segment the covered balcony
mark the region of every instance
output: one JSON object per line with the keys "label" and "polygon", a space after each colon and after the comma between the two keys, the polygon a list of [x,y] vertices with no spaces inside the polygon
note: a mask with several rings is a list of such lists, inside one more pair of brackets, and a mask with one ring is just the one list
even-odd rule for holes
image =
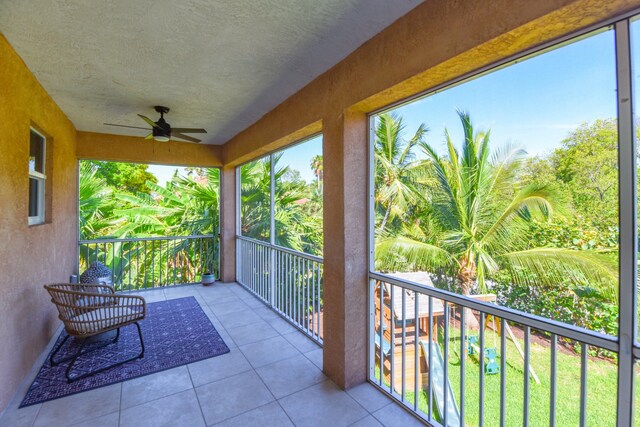
{"label": "covered balcony", "polygon": [[[0,130],[0,272],[0,426],[123,425],[360,425],[364,426],[571,425],[638,425],[636,389],[640,349],[637,326],[637,171],[640,2],[580,0],[537,2],[362,1],[278,2],[121,2],[90,5],[35,0],[0,4]],[[82,164],[85,160],[160,165],[215,171],[207,183],[213,197],[204,202],[209,228],[179,228],[175,235],[125,233],[87,237],[83,230]],[[90,293],[75,298],[69,320],[43,285],[74,282],[97,261],[108,267],[106,295]],[[121,300],[135,301],[120,311],[121,328],[100,319],[107,341],[91,342],[71,327]],[[520,142],[533,156],[489,145],[489,134],[510,144]],[[153,212],[140,210],[128,217],[130,224],[153,222]],[[182,189],[175,189],[145,198],[191,198]],[[442,107],[450,108],[463,131],[454,130]],[[133,198],[119,198],[115,209],[132,206]],[[130,354],[135,356],[115,368],[107,363]],[[584,202],[592,189],[598,196],[593,205]],[[217,282],[205,287],[209,274]]]}

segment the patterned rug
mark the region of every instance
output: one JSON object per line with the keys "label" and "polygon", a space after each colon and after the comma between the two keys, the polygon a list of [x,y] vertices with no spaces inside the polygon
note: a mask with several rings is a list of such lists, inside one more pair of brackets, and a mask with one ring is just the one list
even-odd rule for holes
{"label": "patterned rug", "polygon": [[[188,297],[147,304],[147,314],[145,320],[140,322],[145,345],[145,357],[68,384],[64,375],[69,361],[52,368],[48,356],[21,403],[20,407],[31,405],[154,373],[230,352],[228,348],[194,297]],[[136,325],[131,325],[122,329],[118,342],[80,357],[71,372],[74,376],[132,357],[141,352]],[[57,355],[56,360],[75,353],[78,343],[70,338]],[[62,331],[54,348],[62,341],[67,332]],[[85,349],[92,348],[88,344]]]}

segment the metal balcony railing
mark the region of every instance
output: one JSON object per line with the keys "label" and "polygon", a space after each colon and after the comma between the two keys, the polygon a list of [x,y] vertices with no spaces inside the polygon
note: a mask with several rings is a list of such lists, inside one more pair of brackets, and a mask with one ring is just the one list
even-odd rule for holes
{"label": "metal balcony railing", "polygon": [[112,282],[118,291],[125,291],[161,287],[200,282],[203,273],[214,273],[218,278],[218,262],[219,244],[217,236],[205,235],[190,236],[138,238],[79,240],[78,253],[78,271],[83,272],[92,262],[99,261],[112,270]]}
{"label": "metal balcony railing", "polygon": [[241,236],[237,236],[237,281],[249,290],[286,319],[296,326],[321,345],[323,340],[323,262],[322,258]]}
{"label": "metal balcony railing", "polygon": [[[489,303],[490,296],[471,298],[382,274],[370,273],[369,304],[369,380],[408,409],[432,425],[454,426],[467,425],[472,411],[474,422],[470,425],[528,425],[533,411],[544,411],[549,425],[587,425],[588,410],[600,410],[608,406],[615,421],[616,396],[591,396],[591,402],[597,402],[597,406],[587,407],[589,350],[596,348],[607,350],[616,356],[620,352],[617,338]],[[578,351],[571,356],[575,361],[574,381],[567,385],[565,372],[563,383],[558,383],[560,340],[569,340]],[[575,410],[571,416],[558,410],[558,399],[572,399]],[[535,345],[537,366],[532,365],[532,343],[534,334],[538,343],[545,342],[545,346]],[[507,407],[508,394],[518,396],[518,408]],[[487,377],[492,374],[491,383],[498,386],[486,391]],[[564,389],[576,392],[576,399],[562,394]],[[531,395],[532,387],[536,387],[537,400],[533,406]],[[470,408],[469,396],[474,397]],[[546,374],[538,376],[536,370]]]}

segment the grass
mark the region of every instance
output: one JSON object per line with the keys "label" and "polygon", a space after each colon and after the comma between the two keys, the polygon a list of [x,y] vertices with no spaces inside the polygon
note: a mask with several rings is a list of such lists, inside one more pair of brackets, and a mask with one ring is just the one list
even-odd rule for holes
{"label": "grass", "polygon": [[[587,425],[600,426],[614,426],[616,418],[617,386],[617,373],[615,363],[606,360],[588,359],[587,368]],[[556,422],[559,426],[579,425],[580,405],[580,355],[566,353],[557,351]],[[542,345],[532,342],[530,349],[531,364],[540,380],[540,385],[530,380],[529,426],[549,426],[550,410],[550,365],[551,350],[549,345]],[[523,426],[524,403],[524,363],[514,344],[507,339],[506,364],[506,426]],[[479,364],[476,356],[468,356],[465,365],[465,426],[479,426],[480,389],[479,384]],[[500,413],[500,374],[484,376],[484,415],[485,425],[497,425]],[[460,346],[459,330],[451,326],[450,331],[452,338],[449,344],[449,380],[454,392],[458,406],[460,405],[460,359],[457,354]],[[419,392],[419,410],[428,413],[428,397],[426,392]],[[486,347],[494,347],[494,332],[487,331],[485,337]],[[415,396],[413,392],[406,392],[405,399],[413,404]],[[496,334],[495,344],[499,354],[500,341]],[[445,344],[440,336],[439,343],[443,354]],[[519,339],[522,349],[525,344]],[[375,375],[379,379],[379,371]]]}

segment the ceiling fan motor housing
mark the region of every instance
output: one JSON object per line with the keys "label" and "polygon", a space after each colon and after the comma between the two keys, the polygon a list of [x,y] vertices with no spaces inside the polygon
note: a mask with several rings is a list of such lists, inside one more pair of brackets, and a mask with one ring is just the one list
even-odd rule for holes
{"label": "ceiling fan motor housing", "polygon": [[171,136],[171,128],[169,124],[162,117],[156,122],[156,126],[152,127],[153,138],[160,141],[168,141]]}

